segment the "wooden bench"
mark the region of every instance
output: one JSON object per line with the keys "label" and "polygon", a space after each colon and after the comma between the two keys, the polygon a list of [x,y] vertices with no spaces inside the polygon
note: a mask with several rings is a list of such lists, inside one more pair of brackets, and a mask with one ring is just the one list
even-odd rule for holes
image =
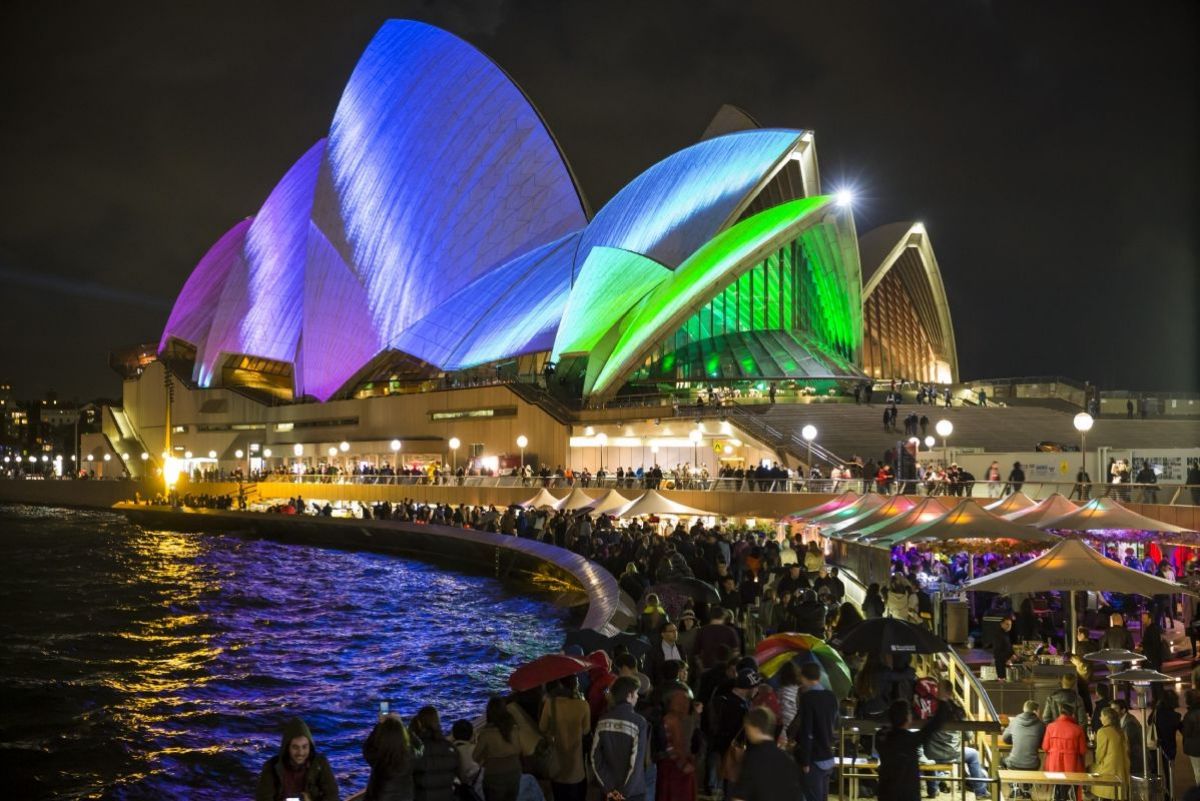
{"label": "wooden bench", "polygon": [[[859,798],[859,781],[863,778],[877,778],[880,764],[878,760],[862,758],[837,757],[835,766],[849,783],[848,799],[853,800]],[[919,769],[923,774],[930,773],[953,773],[957,767],[957,763],[928,763],[919,765]]]}
{"label": "wooden bench", "polygon": [[1117,798],[1123,798],[1125,791],[1124,783],[1117,776],[1105,774],[1094,774],[1083,772],[1061,772],[1029,770],[1000,769],[998,773],[1001,783],[1057,785],[1077,785],[1093,787],[1100,786],[1117,788]]}

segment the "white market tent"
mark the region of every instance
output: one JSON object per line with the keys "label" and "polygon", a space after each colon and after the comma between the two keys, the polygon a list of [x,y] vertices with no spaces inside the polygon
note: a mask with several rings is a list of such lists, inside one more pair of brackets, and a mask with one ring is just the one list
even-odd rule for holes
{"label": "white market tent", "polygon": [[629,504],[631,500],[619,494],[616,490],[610,489],[592,501],[591,507],[592,511],[597,514],[612,514],[617,510]]}
{"label": "white market tent", "polygon": [[529,509],[536,508],[556,508],[560,500],[544,488],[542,488],[536,495],[526,501],[517,504],[518,506]]}
{"label": "white market tent", "polygon": [[986,505],[983,508],[997,515],[1001,516],[1034,506],[1037,502],[1030,498],[1019,490],[999,500]]}
{"label": "white market tent", "polygon": [[579,487],[574,487],[568,495],[556,504],[555,508],[564,511],[570,511],[593,507],[596,501]]}
{"label": "white market tent", "polygon": [[680,517],[709,516],[711,512],[701,510],[670,500],[655,490],[648,490],[635,500],[622,507],[615,510],[611,513],[614,517],[625,518],[636,517],[646,515],[668,515]]}
{"label": "white market tent", "polygon": [[1048,530],[1099,531],[1126,530],[1163,533],[1168,534],[1195,534],[1196,532],[1142,515],[1127,508],[1112,498],[1095,498],[1074,511],[1062,516],[1045,520],[1037,524],[1038,528]]}
{"label": "white market tent", "polygon": [[1007,520],[1025,525],[1036,526],[1043,521],[1064,516],[1078,510],[1078,506],[1059,493],[1054,493],[1043,500],[1032,506],[1026,507],[1003,515]]}

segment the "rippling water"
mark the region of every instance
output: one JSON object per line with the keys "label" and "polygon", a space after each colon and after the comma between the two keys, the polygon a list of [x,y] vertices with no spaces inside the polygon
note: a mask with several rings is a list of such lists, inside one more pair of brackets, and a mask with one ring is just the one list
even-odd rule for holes
{"label": "rippling water", "polygon": [[560,644],[567,613],[546,602],[521,597],[488,578],[451,574],[441,568],[392,556],[288,545],[216,535],[143,530],[114,514],[0,506],[0,774],[5,798],[220,799],[251,797],[260,765],[279,747],[278,725],[289,716],[302,715],[336,771],[343,794],[364,787],[367,773],[359,751],[382,699],[407,715],[428,702],[437,706],[445,723],[480,713],[488,692],[500,690],[512,666]]}

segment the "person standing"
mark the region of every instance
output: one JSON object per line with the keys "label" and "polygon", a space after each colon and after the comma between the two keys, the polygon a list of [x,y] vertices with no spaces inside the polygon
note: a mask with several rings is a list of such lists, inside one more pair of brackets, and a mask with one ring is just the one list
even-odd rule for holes
{"label": "person standing", "polygon": [[830,775],[835,762],[833,747],[835,727],[838,715],[838,703],[835,695],[821,684],[820,666],[813,661],[801,666],[800,675],[802,691],[799,695],[797,713],[788,730],[788,739],[794,743],[793,753],[801,774],[805,801],[827,801]]}
{"label": "person standing", "polygon": [[472,757],[483,769],[483,785],[485,801],[516,801],[522,772],[521,759],[522,750],[517,730],[517,722],[509,710],[503,698],[493,695],[488,702],[485,713],[485,724],[478,734]]}
{"label": "person standing", "polygon": [[1154,616],[1148,612],[1143,612],[1141,617],[1142,623],[1142,640],[1137,649],[1146,657],[1146,666],[1153,670],[1161,672],[1166,654],[1166,650],[1163,637],[1163,632]]}
{"label": "person standing", "polygon": [[558,755],[557,771],[549,777],[554,801],[583,801],[586,795],[586,779],[583,761],[583,739],[591,728],[590,706],[578,693],[578,677],[573,675],[559,680],[548,696],[542,707],[539,718],[539,728],[542,734],[552,739]]}
{"label": "person standing", "polygon": [[916,801],[920,796],[919,750],[928,744],[935,734],[940,731],[950,707],[940,705],[934,715],[916,732],[910,731],[911,719],[911,703],[906,700],[894,700],[887,711],[888,725],[878,732],[876,743],[879,759],[877,801]]}
{"label": "person standing", "polygon": [[1186,695],[1187,708],[1186,713],[1181,723],[1182,745],[1183,751],[1190,761],[1196,785],[1200,785],[1200,689],[1192,688]]}
{"label": "person standing", "polygon": [[733,801],[796,801],[804,796],[795,762],[775,744],[776,719],[771,711],[761,706],[745,713],[742,724],[747,740],[747,748],[743,758],[737,781],[733,784],[727,797]]}
{"label": "person standing", "polygon": [[1007,481],[1007,485],[1010,492],[1014,494],[1020,492],[1026,479],[1025,473],[1020,462],[1014,462],[1013,466],[1009,474]]}
{"label": "person standing", "polygon": [[[411,775],[412,801],[453,801],[455,797],[454,786],[460,767],[459,753],[455,745],[445,738],[436,709],[431,706],[425,706],[418,711],[410,726],[411,735],[421,747],[413,749],[418,753],[412,761]],[[369,795],[365,801],[371,801]]]}
{"label": "person standing", "polygon": [[1178,694],[1174,690],[1166,689],[1161,694],[1150,716],[1150,723],[1155,733],[1159,752],[1162,758],[1161,764],[1156,759],[1154,764],[1163,766],[1163,773],[1168,777],[1173,775],[1175,758],[1177,754],[1177,735],[1181,728],[1182,719],[1177,709],[1179,702]]}
{"label": "person standing", "polygon": [[1001,621],[999,629],[995,635],[993,643],[993,656],[997,679],[1006,680],[1008,667],[1012,662],[1015,652],[1010,633],[1013,625],[1011,617],[1006,616]]}
{"label": "person standing", "polygon": [[[327,759],[316,750],[309,728],[303,720],[297,717],[288,721],[283,728],[280,752],[267,760],[260,774],[255,795],[256,801],[272,801],[292,797],[306,797],[312,801],[336,801],[339,797],[336,780]],[[396,721],[402,729],[404,725],[397,717]]]}
{"label": "person standing", "polygon": [[663,728],[665,748],[657,758],[657,776],[655,801],[696,801],[696,755],[698,751],[696,717],[692,712],[692,701],[689,693],[681,688],[667,693],[664,705]]}
{"label": "person standing", "polygon": [[1128,702],[1122,699],[1115,699],[1110,707],[1117,713],[1117,724],[1125,735],[1131,771],[1134,775],[1144,776],[1143,743],[1143,732],[1141,723],[1130,713]]}
{"label": "person standing", "polygon": [[1077,688],[1078,684],[1078,676],[1075,671],[1070,674],[1064,675],[1060,678],[1060,688],[1047,696],[1043,706],[1041,719],[1052,721],[1060,717],[1062,708],[1069,706],[1073,709],[1075,718],[1081,727],[1086,726],[1087,718],[1082,699],[1079,695]]}
{"label": "person standing", "polygon": [[997,461],[992,461],[985,473],[985,480],[987,484],[987,491],[990,498],[999,498],[1002,494],[1003,487],[1001,470]]}
{"label": "person standing", "polygon": [[[1047,725],[1042,747],[1046,754],[1045,770],[1056,772],[1084,772],[1084,757],[1087,752],[1087,739],[1083,730],[1074,718],[1075,709],[1068,704],[1061,704],[1059,717]],[[1066,785],[1055,788],[1055,798],[1060,800],[1068,797]],[[1081,789],[1076,787],[1076,798],[1082,799]]]}
{"label": "person standing", "polygon": [[613,707],[596,722],[589,762],[589,771],[603,798],[617,792],[626,801],[643,801],[647,792],[645,770],[649,740],[649,725],[646,719],[634,710],[640,682],[632,677],[620,677],[612,686],[610,693]]}
{"label": "person standing", "polygon": [[[1101,726],[1095,734],[1095,760],[1091,770],[1093,773],[1115,776],[1121,781],[1123,787],[1128,785],[1131,771],[1130,749],[1125,734],[1117,724],[1117,715],[1113,708],[1106,708],[1100,712]],[[1118,798],[1119,788],[1097,786],[1090,789],[1096,796],[1102,798]]]}

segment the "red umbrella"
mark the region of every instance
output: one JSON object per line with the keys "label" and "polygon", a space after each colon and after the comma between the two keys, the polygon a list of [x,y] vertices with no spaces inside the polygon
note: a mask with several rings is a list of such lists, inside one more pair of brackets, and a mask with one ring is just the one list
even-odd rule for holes
{"label": "red umbrella", "polygon": [[594,665],[580,659],[562,654],[547,654],[517,668],[507,680],[511,689],[518,692],[528,690],[559,679],[586,671]]}

